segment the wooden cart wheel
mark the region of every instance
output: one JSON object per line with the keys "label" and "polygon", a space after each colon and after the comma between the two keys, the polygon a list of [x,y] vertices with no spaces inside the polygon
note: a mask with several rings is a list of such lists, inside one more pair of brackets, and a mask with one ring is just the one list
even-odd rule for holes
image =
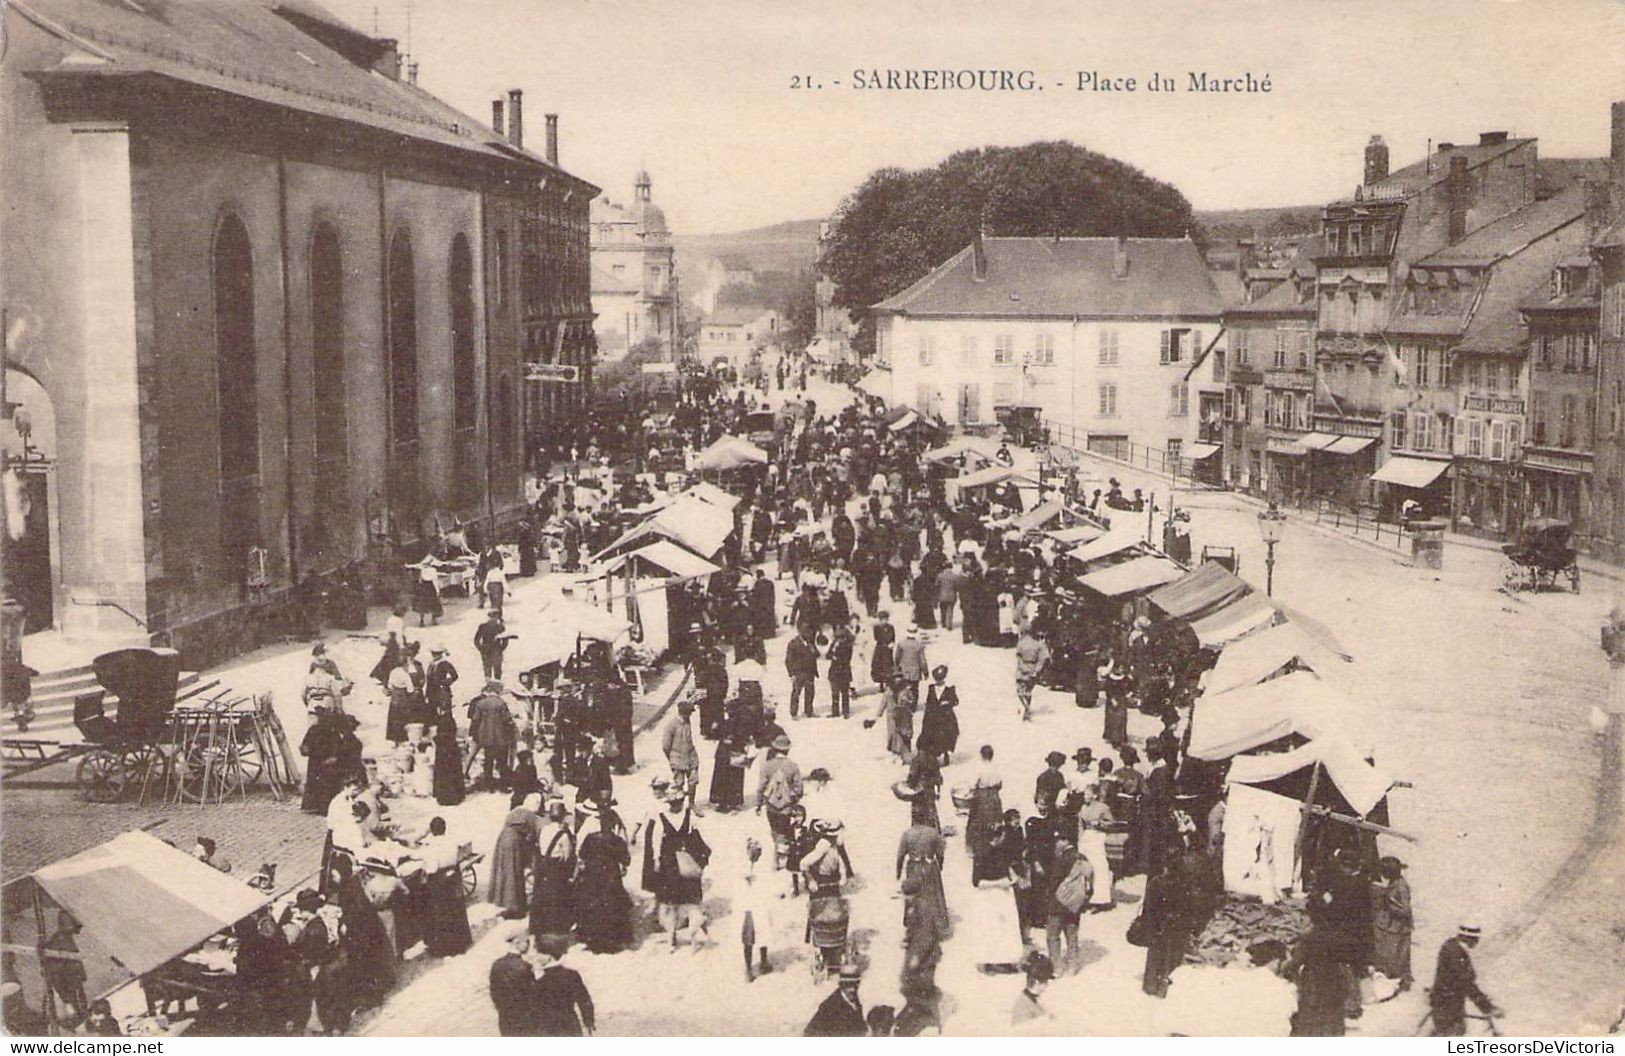
{"label": "wooden cart wheel", "polygon": [[120,799],[128,786],[127,775],[121,755],[105,749],[98,748],[91,751],[82,758],[76,770],[76,784],[81,797],[91,802],[110,803]]}
{"label": "wooden cart wheel", "polygon": [[167,783],[167,758],[162,751],[153,745],[143,745],[126,750],[122,759],[129,787],[138,793],[144,788],[157,791],[161,794]]}
{"label": "wooden cart wheel", "polygon": [[476,868],[476,864],[472,859],[462,863],[460,867],[460,873],[462,893],[465,900],[474,896],[478,886],[478,878]]}

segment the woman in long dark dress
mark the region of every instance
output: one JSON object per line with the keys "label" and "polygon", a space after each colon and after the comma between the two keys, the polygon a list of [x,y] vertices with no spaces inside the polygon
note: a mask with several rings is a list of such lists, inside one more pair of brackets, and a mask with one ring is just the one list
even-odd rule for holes
{"label": "woman in long dark dress", "polygon": [[982,762],[971,791],[971,803],[965,832],[966,846],[972,856],[973,862],[972,882],[974,886],[985,880],[1003,880],[1007,874],[1007,864],[994,851],[993,840],[1003,814],[1001,798],[1002,778],[993,767],[994,751],[990,745],[984,745],[980,752]]}
{"label": "woman in long dark dress", "polygon": [[463,761],[454,717],[448,712],[442,712],[436,727],[434,740],[433,790],[435,800],[441,806],[451,806],[460,804],[465,796]]}
{"label": "woman in long dark dress", "polygon": [[345,964],[345,982],[352,1007],[357,1009],[370,1007],[382,1003],[396,982],[396,953],[393,942],[378,912],[366,894],[359,878],[351,873],[349,860],[341,857],[335,861],[340,874],[337,899],[342,912],[341,941]]}
{"label": "woman in long dark dress", "polygon": [[737,711],[719,726],[714,765],[709,793],[709,801],[712,807],[723,812],[739,810],[744,807],[744,787],[750,743],[747,726]]}
{"label": "woman in long dark dress", "polygon": [[925,695],[925,706],[915,747],[917,754],[929,754],[946,760],[956,748],[959,735],[959,726],[955,709],[958,703],[956,687],[946,681],[947,667],[939,664],[932,672],[934,681],[928,683]]}
{"label": "woman in long dark dress", "polygon": [[1127,743],[1128,696],[1129,680],[1120,663],[1114,655],[1108,655],[1098,675],[1104,697],[1105,711],[1102,739],[1116,748]]}
{"label": "woman in long dark dress", "polygon": [[926,913],[939,930],[941,939],[948,937],[951,928],[941,873],[946,847],[945,841],[939,829],[927,824],[915,823],[901,835],[896,860],[896,875],[899,881],[916,891],[905,901],[905,932],[915,914]]}
{"label": "woman in long dark dress", "polygon": [[549,818],[538,839],[539,856],[536,860],[535,877],[530,908],[530,930],[533,935],[568,934],[574,925],[575,909],[574,901],[575,889],[574,879],[577,862],[577,843],[575,835],[565,822],[563,803],[554,803],[549,810]]}
{"label": "woman in long dark dress", "polygon": [[937,627],[936,611],[937,585],[937,575],[929,571],[923,571],[913,580],[912,591],[912,602],[913,620],[921,629],[933,629]]}
{"label": "woman in long dark dress", "polygon": [[354,773],[354,765],[360,761],[363,746],[353,732],[353,719],[333,712],[319,704],[316,722],[308,728],[299,748],[309,761],[301,806],[308,813],[325,813],[334,797],[343,786],[346,779]]}
{"label": "woman in long dark dress", "polygon": [[595,953],[614,953],[625,949],[631,940],[631,899],[624,886],[624,875],[630,864],[630,854],[626,840],[613,829],[613,814],[597,814],[600,829],[583,837],[580,846],[581,871],[578,885],[577,932],[589,950]]}
{"label": "woman in long dark dress", "polygon": [[464,895],[457,843],[447,835],[445,820],[438,816],[431,820],[429,828],[430,836],[423,844],[425,867],[425,888],[423,896],[423,925],[426,950],[432,956],[447,957],[463,953],[473,944]]}
{"label": "woman in long dark dress", "polygon": [[487,899],[501,910],[504,917],[516,919],[524,915],[527,907],[525,878],[535,859],[540,820],[534,809],[540,803],[540,795],[533,794],[510,811],[505,820],[492,852],[492,864]]}

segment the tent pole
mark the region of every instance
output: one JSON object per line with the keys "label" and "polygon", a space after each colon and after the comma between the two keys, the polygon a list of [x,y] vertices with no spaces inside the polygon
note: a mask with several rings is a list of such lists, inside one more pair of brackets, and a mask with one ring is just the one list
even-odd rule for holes
{"label": "tent pole", "polygon": [[1300,811],[1300,825],[1295,843],[1294,855],[1299,864],[1300,886],[1304,881],[1303,852],[1310,817],[1313,813],[1313,807],[1318,789],[1322,766],[1321,762],[1317,759],[1313,767],[1307,793]]}
{"label": "tent pole", "polygon": [[1362,830],[1395,837],[1414,843],[1420,842],[1417,836],[1386,826],[1359,818],[1332,811],[1325,807],[1313,806],[1308,809],[1310,814],[1349,825]]}
{"label": "tent pole", "polygon": [[48,977],[47,964],[45,918],[40,885],[37,879],[32,881],[32,902],[36,926],[36,950],[43,987],[42,1010],[47,1017],[50,1035],[54,1036],[57,1032],[58,1022],[53,988]]}

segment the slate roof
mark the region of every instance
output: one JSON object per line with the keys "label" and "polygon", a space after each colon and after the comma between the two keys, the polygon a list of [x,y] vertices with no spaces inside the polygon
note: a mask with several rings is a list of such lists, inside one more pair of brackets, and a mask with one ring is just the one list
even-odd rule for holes
{"label": "slate roof", "polygon": [[1217,316],[1225,304],[1195,244],[1188,239],[1128,238],[1128,274],[1123,280],[1114,277],[1115,238],[992,237],[984,240],[988,272],[980,281],[973,275],[973,247],[969,245],[914,284],[874,306],[874,311],[939,316],[986,317],[1154,317]]}
{"label": "slate roof", "polygon": [[1313,295],[1307,300],[1299,300],[1294,279],[1301,277],[1313,280],[1317,274],[1312,258],[1321,251],[1319,237],[1305,239],[1299,246],[1292,259],[1282,268],[1268,270],[1282,274],[1285,278],[1253,302],[1244,304],[1233,304],[1225,309],[1225,315],[1254,315],[1267,316],[1300,315],[1312,318],[1318,315],[1318,308]]}
{"label": "slate roof", "polygon": [[[81,55],[36,73],[90,78],[149,74],[316,116],[336,119],[415,139],[464,150],[491,160],[515,161],[564,173],[533,152],[516,149],[483,123],[405,81],[386,77],[333,49],[342,46],[356,59],[366,52],[369,38],[310,0],[23,0],[11,4],[20,14],[79,48]],[[381,53],[389,42],[371,41]]]}
{"label": "slate roof", "polygon": [[[1415,194],[1431,184],[1442,182],[1447,176],[1450,164],[1442,151],[1435,151],[1435,155],[1391,172],[1387,177],[1364,188],[1364,200],[1401,198]],[[1510,138],[1500,143],[1487,145],[1473,144],[1455,144],[1449,155],[1466,157],[1469,170],[1531,142],[1528,138],[1517,139]],[[1353,199],[1333,204],[1352,204]]]}
{"label": "slate roof", "polygon": [[1584,202],[1580,188],[1575,186],[1551,198],[1535,202],[1477,228],[1460,241],[1445,247],[1417,262],[1420,267],[1488,264],[1520,250],[1560,228],[1584,216]]}

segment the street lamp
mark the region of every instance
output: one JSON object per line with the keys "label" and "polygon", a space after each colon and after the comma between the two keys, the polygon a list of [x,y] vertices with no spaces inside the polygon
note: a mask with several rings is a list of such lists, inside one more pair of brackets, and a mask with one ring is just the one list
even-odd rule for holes
{"label": "street lamp", "polygon": [[1275,546],[1281,539],[1286,516],[1272,502],[1267,510],[1259,513],[1258,517],[1261,534],[1267,548],[1266,559],[1266,596],[1273,596],[1273,573],[1275,565]]}

